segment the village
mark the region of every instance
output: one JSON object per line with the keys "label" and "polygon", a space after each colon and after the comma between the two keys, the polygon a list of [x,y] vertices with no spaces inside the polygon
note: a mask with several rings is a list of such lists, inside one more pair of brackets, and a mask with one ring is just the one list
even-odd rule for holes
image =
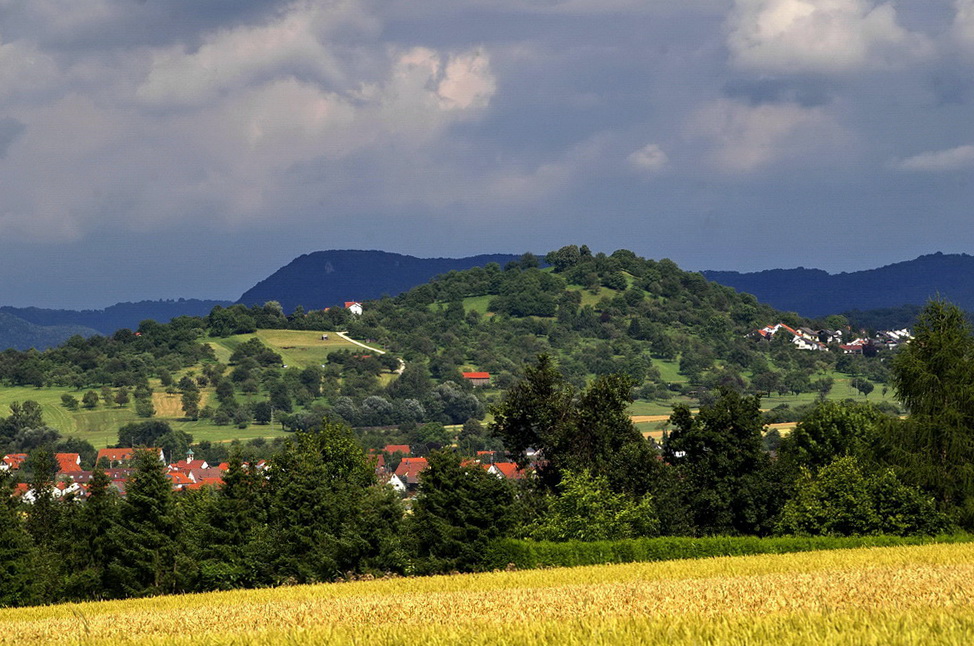
{"label": "village", "polygon": [[894,349],[901,345],[910,341],[913,337],[908,329],[878,331],[874,336],[857,336],[846,341],[846,337],[853,337],[850,330],[832,330],[826,329],[816,330],[806,327],[792,328],[782,322],[752,331],[751,336],[758,339],[771,340],[779,332],[783,331],[791,337],[791,341],[799,350],[820,351],[836,351],[846,354],[869,354],[880,349]]}
{"label": "village", "polygon": [[[105,448],[98,451],[95,467],[102,469],[111,481],[111,490],[119,496],[126,496],[126,483],[134,471],[130,465],[137,451],[146,451],[158,456],[160,462],[166,465],[166,473],[175,492],[200,490],[205,487],[220,488],[223,484],[223,475],[230,468],[227,461],[214,466],[201,459],[196,459],[192,449],[188,450],[184,459],[168,461],[161,448]],[[411,498],[416,494],[419,484],[420,474],[429,467],[426,457],[414,456],[410,445],[387,445],[381,450],[371,450],[367,453],[379,483],[389,485],[404,498]],[[54,499],[85,501],[95,471],[82,469],[79,453],[55,453],[57,471],[50,494]],[[490,474],[505,480],[522,480],[531,467],[521,468],[497,451],[478,451],[476,457],[463,460],[464,466],[479,465]],[[0,462],[0,472],[15,472],[21,470],[29,456],[24,453],[5,454]],[[12,495],[29,504],[34,503],[40,494],[24,481],[14,485]],[[269,466],[264,459],[246,466],[262,473]]]}

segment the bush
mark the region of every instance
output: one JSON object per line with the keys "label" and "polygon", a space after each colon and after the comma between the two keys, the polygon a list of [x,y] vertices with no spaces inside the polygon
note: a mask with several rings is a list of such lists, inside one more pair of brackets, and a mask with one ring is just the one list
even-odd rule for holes
{"label": "bush", "polygon": [[966,534],[927,536],[809,537],[787,537],[761,538],[749,536],[675,537],[643,538],[588,542],[578,541],[550,542],[510,539],[499,539],[491,542],[485,551],[481,566],[482,570],[504,569],[511,564],[520,569],[552,567],[571,567],[614,563],[647,562],[761,554],[780,554],[822,550],[913,545],[936,543],[961,543],[974,542],[974,535]]}
{"label": "bush", "polygon": [[815,477],[806,469],[798,482],[796,495],[784,507],[778,529],[778,533],[805,535],[864,535],[895,534],[899,535],[934,534],[945,531],[950,525],[945,515],[938,512],[932,499],[923,496],[917,488],[903,485],[890,470],[873,473],[865,472],[854,457],[848,456],[836,460],[824,468]]}
{"label": "bush", "polygon": [[659,531],[659,522],[650,493],[638,498],[611,491],[608,480],[605,476],[594,476],[587,470],[576,473],[569,470],[565,472],[558,488],[560,493],[552,500],[549,510],[532,530],[531,535],[534,539],[555,541],[574,540],[590,541],[658,535]]}

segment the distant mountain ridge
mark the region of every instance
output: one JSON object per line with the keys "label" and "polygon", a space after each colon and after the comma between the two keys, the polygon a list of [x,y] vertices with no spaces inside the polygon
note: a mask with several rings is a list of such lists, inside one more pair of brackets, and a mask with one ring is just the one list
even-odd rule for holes
{"label": "distant mountain ridge", "polygon": [[0,311],[0,350],[11,348],[22,350],[33,348],[40,350],[59,345],[74,335],[91,336],[98,333],[93,328],[75,325],[62,325],[44,326],[35,324],[8,313]]}
{"label": "distant mountain ridge", "polygon": [[874,269],[833,274],[817,269],[775,269],[749,273],[730,271],[701,271],[707,279],[753,294],[762,302],[781,310],[794,311],[805,317],[818,317],[853,310],[861,311],[924,304],[932,298],[941,297],[968,311],[974,310],[974,256],[966,254],[944,254],[940,252],[921,256],[913,260],[896,263]]}
{"label": "distant mountain ridge", "polygon": [[271,300],[280,302],[286,312],[290,312],[299,305],[308,310],[335,306],[347,301],[362,301],[380,298],[384,295],[394,296],[427,282],[435,276],[453,270],[463,270],[495,262],[501,266],[521,256],[508,254],[490,254],[459,258],[424,258],[373,250],[325,250],[302,255],[246,291],[237,302],[246,305],[262,304]]}
{"label": "distant mountain ridge", "polygon": [[217,300],[177,299],[120,303],[98,310],[81,310],[49,309],[33,307],[20,308],[7,306],[0,307],[0,313],[8,314],[38,326],[80,326],[104,335],[109,335],[122,328],[136,329],[141,321],[150,319],[165,323],[178,316],[205,316],[217,305],[230,305],[233,301]]}

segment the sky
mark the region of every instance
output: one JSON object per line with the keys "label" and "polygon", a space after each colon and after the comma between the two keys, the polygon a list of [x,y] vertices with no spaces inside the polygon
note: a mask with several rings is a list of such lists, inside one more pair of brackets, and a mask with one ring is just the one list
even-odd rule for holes
{"label": "sky", "polygon": [[805,266],[836,272],[871,268],[933,252],[970,252],[974,179],[974,0],[324,0],[320,1],[228,0],[0,0],[0,305],[95,308],[122,301],[178,297],[232,299],[298,255],[323,249],[377,249],[425,257],[457,257],[485,253],[542,253],[573,243],[609,253],[622,247],[648,258],[670,258],[686,269],[758,269]]}

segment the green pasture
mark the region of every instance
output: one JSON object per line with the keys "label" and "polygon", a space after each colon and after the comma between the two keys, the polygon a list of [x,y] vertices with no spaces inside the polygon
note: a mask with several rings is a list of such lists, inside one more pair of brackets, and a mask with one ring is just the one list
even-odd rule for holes
{"label": "green pasture", "polygon": [[[232,352],[240,345],[255,337],[281,355],[285,365],[303,368],[325,364],[329,353],[339,350],[361,350],[362,348],[341,338],[334,332],[291,330],[259,330],[255,333],[239,335],[211,340],[208,344],[213,347],[219,361],[227,363]],[[322,340],[323,333],[329,336],[328,340]]]}
{"label": "green pasture", "polygon": [[[94,409],[79,408],[75,411],[68,410],[61,404],[61,394],[68,393],[80,400],[85,391],[79,391],[63,388],[5,387],[0,389],[0,417],[8,416],[11,403],[35,400],[41,407],[45,424],[60,431],[62,435],[78,437],[87,441],[98,449],[116,443],[119,428],[129,423],[147,421],[136,415],[133,402],[122,408],[114,406],[106,407],[101,403]],[[174,430],[182,430],[192,435],[195,441],[227,442],[234,439],[247,440],[259,437],[269,438],[286,434],[278,425],[263,425],[251,424],[245,429],[240,429],[235,426],[218,426],[207,420],[189,420],[179,417],[157,415],[151,419],[168,422]],[[204,388],[204,401],[208,391]],[[242,402],[247,399],[238,397]],[[158,383],[153,388],[159,389]]]}
{"label": "green pasture", "polygon": [[488,305],[493,296],[489,295],[484,295],[480,296],[463,298],[462,303],[466,312],[475,311],[483,315],[485,315],[489,313]]}
{"label": "green pasture", "polygon": [[670,361],[658,359],[654,359],[653,364],[660,372],[662,380],[668,383],[683,383],[687,380],[685,376],[679,373],[679,363],[676,361]]}

